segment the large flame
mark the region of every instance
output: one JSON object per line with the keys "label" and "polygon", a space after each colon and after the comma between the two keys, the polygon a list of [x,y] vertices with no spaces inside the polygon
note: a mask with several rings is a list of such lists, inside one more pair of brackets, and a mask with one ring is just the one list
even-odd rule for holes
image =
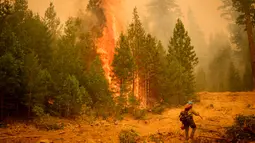
{"label": "large flame", "polygon": [[119,0],[104,0],[102,4],[102,6],[104,9],[104,13],[106,17],[107,21],[106,26],[103,31],[103,36],[97,40],[97,48],[98,46],[97,52],[100,54],[103,66],[103,70],[104,68],[106,78],[110,81],[108,82],[111,83],[111,75],[110,77],[111,71],[111,64],[113,60],[114,55],[114,51],[116,44],[116,42],[119,36],[119,33],[123,30],[122,27],[122,23],[120,17],[117,16],[115,11],[120,8],[121,4],[121,1]]}
{"label": "large flame", "polygon": [[[114,87],[116,85],[111,84],[111,78],[112,70],[111,66],[114,56],[114,51],[116,44],[116,42],[118,38],[120,33],[124,30],[123,21],[122,22],[123,16],[120,12],[123,11],[121,0],[103,0],[102,6],[104,9],[104,13],[106,17],[106,22],[107,20],[106,26],[103,31],[103,36],[97,40],[97,48],[98,46],[97,52],[100,54],[103,66],[104,72],[105,70],[105,75],[108,80],[110,84],[110,88]],[[135,81],[134,88],[134,95],[140,99],[141,105],[144,106],[145,100],[142,96],[144,93],[143,89],[139,87],[139,77],[137,76]],[[118,94],[119,93],[115,94],[118,95]]]}

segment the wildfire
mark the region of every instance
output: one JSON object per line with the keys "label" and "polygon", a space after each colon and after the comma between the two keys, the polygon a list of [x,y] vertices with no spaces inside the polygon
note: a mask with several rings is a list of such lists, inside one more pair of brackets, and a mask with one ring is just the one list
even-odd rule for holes
{"label": "wildfire", "polygon": [[103,66],[103,68],[105,72],[105,74],[110,83],[111,83],[111,76],[110,78],[111,70],[111,64],[113,60],[114,56],[114,51],[119,34],[123,29],[122,28],[122,23],[120,18],[117,14],[116,10],[120,9],[121,3],[121,1],[119,0],[104,0],[102,4],[107,21],[106,26],[103,31],[103,35],[102,37],[98,39],[97,45],[98,47],[97,52],[100,54]]}
{"label": "wildfire", "polygon": [[[114,51],[116,44],[116,42],[118,38],[121,31],[123,31],[123,23],[122,18],[120,13],[123,9],[121,8],[122,6],[121,0],[103,0],[103,1],[102,5],[104,9],[104,13],[106,17],[106,22],[107,20],[106,26],[103,31],[103,36],[97,40],[97,47],[98,47],[97,51],[100,55],[103,66],[104,72],[105,70],[105,75],[108,80],[110,84],[110,88],[114,87],[116,85],[111,84],[111,76],[112,70],[111,66],[114,56]],[[143,100],[141,96],[143,88],[139,88],[139,77],[136,77],[135,84],[136,85],[133,85],[135,89],[134,93],[136,97],[141,100],[143,106],[145,102]],[[118,93],[115,95],[118,96]]]}

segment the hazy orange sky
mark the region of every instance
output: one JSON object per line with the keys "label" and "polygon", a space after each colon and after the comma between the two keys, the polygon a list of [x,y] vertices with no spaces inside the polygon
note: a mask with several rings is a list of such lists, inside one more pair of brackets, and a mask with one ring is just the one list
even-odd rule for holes
{"label": "hazy orange sky", "polygon": [[[226,33],[226,26],[227,22],[222,18],[220,17],[220,13],[221,12],[216,9],[221,5],[221,0],[177,0],[175,1],[179,4],[184,15],[184,24],[188,8],[190,8],[193,12],[196,19],[201,29],[205,34],[208,39],[209,34],[212,33],[220,31],[225,31]],[[38,12],[43,15],[45,10],[49,6],[49,2],[52,1],[54,4],[58,15],[61,20],[61,21],[65,21],[69,16],[74,16],[79,9],[81,8],[85,8],[88,0],[28,0],[29,4],[29,9],[30,7],[33,11]],[[132,10],[136,5],[141,15],[146,13],[145,6],[150,0],[122,0],[125,4],[126,13],[127,13],[126,17],[125,17],[127,21],[131,21],[130,20],[132,14]]]}

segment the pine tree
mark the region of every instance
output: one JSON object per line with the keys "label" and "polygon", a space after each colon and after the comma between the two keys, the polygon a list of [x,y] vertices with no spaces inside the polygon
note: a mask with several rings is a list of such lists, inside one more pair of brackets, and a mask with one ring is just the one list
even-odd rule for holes
{"label": "pine tree", "polygon": [[18,34],[20,40],[24,45],[26,55],[27,54],[31,53],[31,51],[34,51],[36,55],[38,55],[39,64],[44,68],[49,68],[52,58],[53,54],[53,50],[51,45],[52,43],[52,38],[49,32],[48,31],[46,26],[42,21],[39,15],[36,15],[31,12],[28,12],[27,16],[26,14],[25,20],[20,26],[20,28],[25,30],[25,32],[19,33]]}
{"label": "pine tree", "polygon": [[139,58],[142,52],[143,46],[144,48],[145,36],[145,31],[139,18],[139,17],[136,6],[133,11],[133,20],[131,24],[129,25],[128,32],[128,39],[130,46],[133,58],[134,58],[136,66],[136,70],[134,70],[133,75],[133,94],[135,94],[135,87],[139,86],[138,87],[139,92],[140,91],[139,84],[140,83],[136,83],[135,80],[136,79],[138,78],[140,73],[139,69],[142,63],[141,60],[141,58]]}
{"label": "pine tree", "polygon": [[[32,52],[33,53],[28,54],[25,56],[24,65],[24,74],[25,72],[24,80],[27,86],[26,90],[27,92],[25,93],[27,93],[25,97],[27,99],[24,101],[27,101],[26,104],[28,108],[28,118],[30,115],[32,110],[31,109],[33,108],[34,104],[33,100],[35,95],[35,92],[37,92],[37,83],[36,79],[41,68],[38,61],[38,57]],[[41,103],[45,102],[42,100],[44,100],[42,97]]]}
{"label": "pine tree", "polygon": [[251,91],[253,83],[251,82],[252,78],[252,73],[250,61],[251,61],[249,46],[249,42],[248,40],[246,31],[244,31],[245,25],[240,25],[236,23],[236,19],[240,16],[240,14],[233,6],[233,1],[231,0],[222,0],[223,4],[223,5],[218,8],[222,11],[222,16],[229,21],[228,27],[228,31],[232,34],[230,34],[230,39],[232,43],[236,45],[237,50],[233,51],[234,53],[234,58],[236,61],[236,67],[238,67],[238,71],[241,77],[242,75],[243,77],[243,89],[246,91]]}
{"label": "pine tree", "polygon": [[14,94],[18,94],[22,84],[21,85],[20,68],[20,61],[16,59],[15,58],[10,52],[6,52],[4,55],[0,56],[0,79],[1,100],[0,98],[1,106],[1,112],[0,119],[2,120],[4,116],[7,112],[5,112],[4,108],[5,102],[9,101],[9,103],[15,103],[16,101],[21,102],[21,100],[16,100],[18,99],[16,95]]}
{"label": "pine tree", "polygon": [[87,90],[92,99],[92,107],[100,113],[98,114],[105,114],[109,113],[112,108],[113,103],[112,96],[112,95],[109,88],[109,84],[106,78],[105,77],[104,70],[103,70],[101,61],[98,55],[95,60],[93,62],[91,66],[90,70],[87,74],[86,79],[87,80],[86,87]]}
{"label": "pine tree", "polygon": [[46,25],[49,31],[49,32],[53,38],[57,38],[58,35],[56,34],[60,34],[59,33],[58,29],[59,31],[60,20],[57,16],[57,14],[55,10],[55,8],[52,2],[50,2],[50,4],[48,8],[46,9],[43,20],[45,25]]}
{"label": "pine tree", "polygon": [[76,115],[80,113],[82,105],[85,104],[83,105],[89,106],[91,103],[92,102],[90,97],[89,97],[87,92],[84,87],[79,84],[79,82],[74,75],[68,75],[64,80],[62,84],[64,84],[63,85],[59,94],[61,94],[60,95],[56,97],[56,104],[60,105],[60,108],[63,110],[60,110],[61,114],[67,117],[71,115]]}
{"label": "pine tree", "polygon": [[168,71],[167,61],[166,56],[166,51],[165,51],[163,46],[161,42],[162,41],[158,41],[156,47],[157,45],[156,49],[157,53],[155,58],[157,59],[154,61],[157,61],[154,67],[155,69],[155,74],[152,80],[153,81],[151,85],[152,87],[152,91],[154,95],[158,101],[162,99],[164,99],[165,95],[170,91],[169,87],[170,85],[168,81],[168,76],[169,76],[167,71]]}
{"label": "pine tree", "polygon": [[247,31],[247,35],[249,43],[250,51],[251,63],[253,79],[253,90],[255,90],[255,63],[253,62],[255,59],[255,47],[253,31],[253,24],[252,24],[254,20],[253,17],[254,7],[255,1],[253,0],[245,0],[247,1],[239,0],[232,0],[232,4],[233,8],[235,8],[236,11],[239,12],[240,15],[237,17],[236,22],[236,23],[241,25],[245,25],[245,30]]}
{"label": "pine tree", "polygon": [[[14,4],[9,1],[4,1],[0,3],[0,48],[0,93],[1,91],[0,100],[0,120],[4,119],[4,115],[7,115],[10,110],[14,110],[14,108],[3,108],[7,104],[16,106],[21,105],[23,96],[23,91],[24,87],[22,83],[22,72],[24,56],[23,44],[19,40],[19,38],[16,33],[17,27],[21,22],[19,17],[17,15],[17,11],[14,11]],[[23,13],[24,11],[20,12]]]}
{"label": "pine tree", "polygon": [[114,76],[113,78],[117,83],[117,85],[119,85],[120,96],[122,96],[127,97],[124,95],[128,95],[128,88],[130,85],[131,80],[132,82],[133,76],[134,75],[132,75],[135,68],[135,65],[133,57],[129,46],[127,37],[122,33],[119,38],[118,46],[115,48],[115,52],[113,62],[112,64]]}
{"label": "pine tree", "polygon": [[162,44],[157,42],[156,38],[151,36],[150,34],[147,34],[145,41],[145,45],[140,57],[141,57],[141,71],[140,77],[141,75],[144,85],[144,91],[146,99],[147,105],[148,105],[151,100],[153,100],[152,101],[156,99],[159,100],[160,98],[158,94],[158,90],[159,86],[156,85],[158,84],[157,82],[159,79],[159,75],[161,71],[160,71],[163,65],[163,63],[162,59],[165,55],[164,54],[164,50]]}
{"label": "pine tree", "polygon": [[170,65],[169,69],[170,68],[177,69],[174,71],[177,79],[177,85],[175,86],[178,86],[177,90],[182,93],[178,93],[179,103],[183,103],[183,101],[181,101],[181,98],[185,99],[185,97],[187,97],[193,94],[194,94],[195,87],[194,74],[194,68],[198,63],[198,58],[196,57],[196,53],[194,52],[194,48],[191,44],[191,41],[189,36],[188,35],[187,31],[186,31],[182,22],[179,18],[174,29],[173,37],[170,39],[168,47],[168,62]]}

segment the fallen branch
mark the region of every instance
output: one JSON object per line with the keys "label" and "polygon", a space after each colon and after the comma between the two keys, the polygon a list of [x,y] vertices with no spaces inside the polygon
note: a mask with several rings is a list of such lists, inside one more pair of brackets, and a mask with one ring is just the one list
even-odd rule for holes
{"label": "fallen branch", "polygon": [[0,140],[2,140],[12,138],[38,138],[42,136],[39,135],[29,135],[25,136],[4,136],[6,137],[0,136]]}

